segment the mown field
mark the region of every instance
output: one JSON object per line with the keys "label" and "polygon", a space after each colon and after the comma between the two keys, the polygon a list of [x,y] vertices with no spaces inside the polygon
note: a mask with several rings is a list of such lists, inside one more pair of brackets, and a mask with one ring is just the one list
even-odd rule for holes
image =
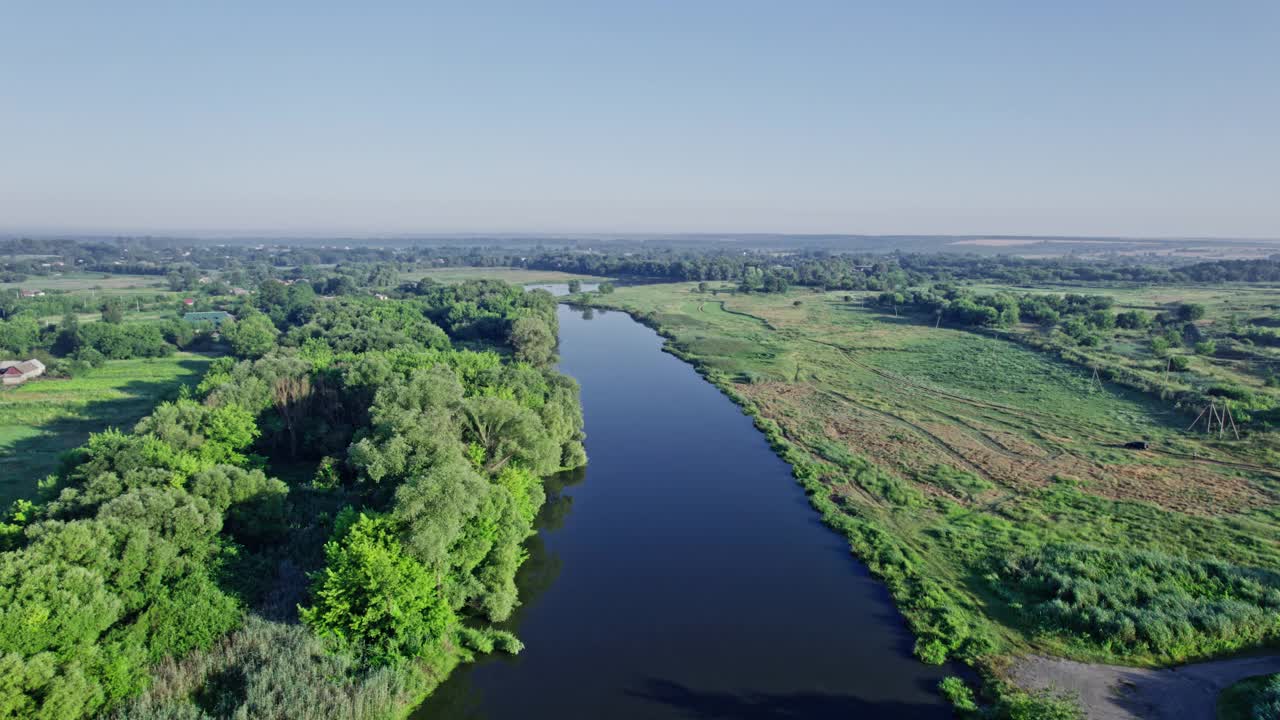
{"label": "mown field", "polygon": [[175,395],[182,385],[196,385],[211,359],[194,353],[177,353],[168,358],[107,361],[102,367],[72,379],[41,378],[16,387],[0,389],[0,507],[7,507],[12,500],[31,495],[40,479],[57,469],[61,454],[83,444],[91,433],[113,427],[128,429],[163,399]]}
{"label": "mown field", "polygon": [[[1184,433],[1191,418],[1159,399],[1094,380],[1092,373],[1004,339],[929,324],[864,307],[862,293],[795,291],[784,294],[700,294],[692,283],[621,287],[612,296],[589,295],[589,303],[627,310],[667,335],[673,351],[690,361],[744,406],[794,469],[828,523],[847,533],[855,552],[885,580],[918,636],[917,654],[933,662],[946,656],[985,660],[1030,652],[1144,665],[1162,664],[1228,653],[1275,642],[1280,604],[1280,484],[1271,433],[1253,429],[1240,441]],[[1124,442],[1149,440],[1150,451],[1124,449]]]}
{"label": "mown field", "polygon": [[443,268],[420,270],[399,273],[400,282],[411,282],[427,278],[443,283],[455,283],[478,279],[491,279],[500,280],[513,284],[548,283],[561,283],[576,279],[586,282],[603,280],[604,278],[570,273],[503,267],[449,267]]}
{"label": "mown field", "polygon": [[13,292],[17,290],[33,290],[75,292],[87,292],[91,290],[103,295],[124,295],[136,293],[153,294],[157,292],[167,291],[168,286],[164,277],[152,275],[139,275],[90,273],[69,271],[61,274],[44,276],[32,276],[20,283],[0,283],[0,292]]}

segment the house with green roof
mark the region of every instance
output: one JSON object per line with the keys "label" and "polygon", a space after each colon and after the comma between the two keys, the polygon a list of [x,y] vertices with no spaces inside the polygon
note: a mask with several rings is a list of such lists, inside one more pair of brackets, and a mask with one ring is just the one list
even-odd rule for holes
{"label": "house with green roof", "polygon": [[216,326],[220,326],[223,322],[234,319],[232,315],[224,311],[201,311],[186,313],[183,317],[184,321],[195,324],[209,322]]}

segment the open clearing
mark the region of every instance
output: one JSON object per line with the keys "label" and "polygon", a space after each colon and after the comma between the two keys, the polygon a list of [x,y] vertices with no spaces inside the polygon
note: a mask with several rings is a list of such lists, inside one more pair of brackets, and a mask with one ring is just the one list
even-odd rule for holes
{"label": "open clearing", "polygon": [[150,412],[158,402],[175,394],[181,385],[196,385],[210,361],[209,357],[191,353],[177,353],[167,358],[118,360],[108,361],[100,368],[73,379],[40,378],[16,387],[0,389],[0,504],[6,508],[12,500],[31,495],[40,479],[57,469],[61,454],[83,444],[91,433],[113,427],[128,429]]}
{"label": "open clearing", "polygon": [[118,295],[122,294],[167,292],[169,288],[164,277],[152,275],[139,275],[69,272],[60,275],[30,276],[27,280],[17,283],[0,283],[0,291],[32,290],[74,292],[86,292],[92,290],[102,294]]}
{"label": "open clearing", "polygon": [[[1088,371],[1000,338],[926,324],[863,307],[863,293],[799,291],[782,294],[698,293],[693,283],[624,287],[607,296],[590,295],[593,305],[624,309],[655,326],[671,339],[671,347],[745,404],[822,473],[822,492],[851,520],[869,527],[877,542],[896,544],[889,556],[907,556],[912,576],[941,584],[942,593],[973,626],[987,626],[996,637],[998,655],[1040,654],[1150,666],[1197,659],[1197,650],[1183,650],[1174,655],[1104,645],[1065,633],[1045,631],[998,575],[1008,559],[1038,548],[1076,543],[1133,552],[1154,551],[1191,559],[1215,558],[1244,567],[1280,570],[1280,476],[1276,476],[1270,433],[1258,432],[1238,442],[1185,434],[1190,418],[1156,398],[1094,380]],[[909,621],[923,614],[914,579],[885,578]],[[1140,438],[1152,442],[1149,451],[1126,450],[1121,445]],[[883,576],[891,574],[864,547],[859,553]],[[867,460],[891,477],[860,471]]]}

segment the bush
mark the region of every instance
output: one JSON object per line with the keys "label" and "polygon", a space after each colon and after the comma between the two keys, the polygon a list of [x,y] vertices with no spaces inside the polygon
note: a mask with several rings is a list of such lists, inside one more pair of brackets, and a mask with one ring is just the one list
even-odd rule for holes
{"label": "bush", "polygon": [[1193,321],[1198,320],[1204,317],[1206,310],[1205,305],[1190,303],[1185,303],[1177,306],[1176,311],[1178,319],[1185,321]]}
{"label": "bush", "polygon": [[1004,694],[994,709],[994,716],[1003,720],[1080,720],[1084,714],[1075,698],[1066,694],[1036,693],[1028,693],[1020,691],[1014,691]]}
{"label": "bush", "polygon": [[99,351],[92,347],[83,347],[76,355],[76,359],[87,364],[93,368],[101,367],[106,361],[106,357]]}
{"label": "bush", "polygon": [[978,710],[972,690],[967,686],[961,678],[953,676],[948,676],[939,683],[939,689],[956,710],[960,712],[974,712]]}
{"label": "bush", "polygon": [[115,720],[212,720],[216,718],[287,720],[295,718],[329,718],[386,717],[423,693],[422,672],[417,668],[362,670],[351,655],[330,650],[303,626],[272,623],[252,616],[241,629],[232,633],[211,650],[194,653],[184,658],[165,660],[156,669],[153,686],[110,716]]}
{"label": "bush", "polygon": [[1271,678],[1263,687],[1256,699],[1252,708],[1254,720],[1280,720],[1280,674]]}
{"label": "bush", "polygon": [[1007,561],[998,573],[1007,600],[1020,606],[1024,618],[1044,632],[1074,638],[1121,656],[1151,655],[1174,661],[1251,647],[1280,636],[1280,624],[1275,621],[1280,608],[1280,574],[1264,570],[1240,567],[1214,560],[1189,560],[1161,554],[1075,545],[1054,545]]}

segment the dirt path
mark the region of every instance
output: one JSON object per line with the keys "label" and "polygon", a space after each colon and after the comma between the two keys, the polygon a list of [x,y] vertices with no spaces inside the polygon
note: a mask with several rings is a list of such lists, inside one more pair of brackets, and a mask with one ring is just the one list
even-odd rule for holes
{"label": "dirt path", "polygon": [[1088,720],[1214,720],[1218,695],[1222,690],[1240,680],[1259,675],[1280,673],[1280,656],[1249,657],[1193,664],[1170,669],[1144,669],[1082,663],[1066,660],[1034,656],[1022,660],[1011,670],[1011,677],[1017,684],[1030,689],[1055,688],[1078,694]]}

